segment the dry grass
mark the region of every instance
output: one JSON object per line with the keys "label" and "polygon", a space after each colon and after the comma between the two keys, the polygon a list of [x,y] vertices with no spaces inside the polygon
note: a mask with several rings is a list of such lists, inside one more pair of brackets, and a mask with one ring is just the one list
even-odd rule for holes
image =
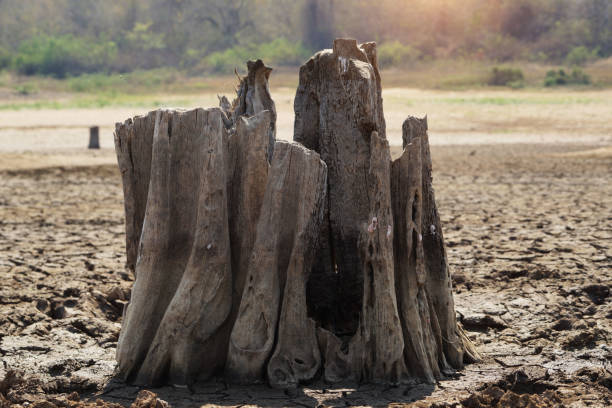
{"label": "dry grass", "polygon": [[601,60],[594,63],[589,67],[588,72],[595,80],[600,86],[612,86],[612,57],[602,60]]}

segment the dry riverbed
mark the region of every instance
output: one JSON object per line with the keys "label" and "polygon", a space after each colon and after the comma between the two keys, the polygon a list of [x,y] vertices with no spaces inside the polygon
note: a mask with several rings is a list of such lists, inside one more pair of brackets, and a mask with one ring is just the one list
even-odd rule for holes
{"label": "dry riverbed", "polygon": [[[485,358],[433,386],[422,384],[388,387],[368,385],[314,383],[289,393],[266,388],[229,386],[220,381],[196,384],[192,389],[165,387],[151,390],[158,396],[142,393],[135,406],[163,406],[162,400],[178,407],[216,405],[306,406],[405,405],[432,406],[585,406],[606,407],[612,405],[612,207],[612,149],[601,144],[551,144],[433,145],[434,180],[453,277],[458,317]],[[114,356],[123,307],[128,300],[133,278],[124,268],[125,254],[121,181],[110,148],[94,154],[69,149],[60,153],[34,152],[0,152],[0,406],[69,407],[121,404],[129,407],[142,390],[114,379]]]}

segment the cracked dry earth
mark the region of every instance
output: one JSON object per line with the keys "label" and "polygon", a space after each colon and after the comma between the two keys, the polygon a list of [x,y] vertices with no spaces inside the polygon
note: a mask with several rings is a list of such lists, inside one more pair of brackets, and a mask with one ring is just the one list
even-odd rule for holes
{"label": "cracked dry earth", "polygon": [[191,389],[167,387],[145,391],[113,379],[114,357],[123,307],[128,300],[132,278],[124,269],[124,235],[121,181],[115,166],[43,169],[0,172],[0,407],[23,406],[43,408],[92,406],[179,407],[215,405],[228,406],[408,406],[522,407],[577,406],[607,407],[612,405],[612,295],[612,152],[603,148],[575,145],[433,146],[434,180],[454,282],[458,317],[485,358],[481,363],[469,365],[455,376],[433,385],[416,384],[397,387],[311,384],[287,393],[262,386],[250,387],[229,386],[220,381],[197,384]]}

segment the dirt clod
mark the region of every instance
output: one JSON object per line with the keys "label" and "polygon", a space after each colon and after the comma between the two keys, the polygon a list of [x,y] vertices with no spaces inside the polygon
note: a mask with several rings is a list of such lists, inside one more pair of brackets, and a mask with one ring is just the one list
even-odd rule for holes
{"label": "dirt clod", "polygon": [[594,347],[597,341],[602,338],[601,333],[598,329],[594,328],[589,330],[583,330],[576,333],[573,333],[564,339],[563,344],[563,348],[570,350],[577,349],[590,348]]}
{"label": "dirt clod", "polygon": [[589,297],[595,304],[599,305],[603,304],[610,294],[610,288],[608,285],[596,284],[592,284],[584,287],[582,289]]}
{"label": "dirt clod", "polygon": [[552,327],[553,329],[557,331],[561,331],[568,330],[572,328],[573,323],[571,320],[567,319],[559,319]]}
{"label": "dirt clod", "polygon": [[143,390],[138,393],[138,394],[136,399],[130,408],[167,408],[170,406],[167,402],[157,398],[157,395],[149,391]]}
{"label": "dirt clod", "polygon": [[507,328],[507,325],[499,318],[495,316],[481,314],[471,315],[465,316],[460,320],[466,330],[485,330],[490,328],[499,330]]}

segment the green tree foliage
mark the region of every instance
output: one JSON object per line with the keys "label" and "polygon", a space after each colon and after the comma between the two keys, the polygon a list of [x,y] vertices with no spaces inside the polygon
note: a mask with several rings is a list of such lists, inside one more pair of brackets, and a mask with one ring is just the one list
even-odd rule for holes
{"label": "green tree foliage", "polygon": [[564,69],[552,70],[547,72],[544,84],[546,87],[550,87],[568,85],[586,85],[591,83],[590,77],[586,74],[579,68],[574,68],[568,76]]}
{"label": "green tree foliage", "polygon": [[211,71],[220,72],[232,72],[235,68],[242,67],[245,61],[259,58],[272,65],[288,65],[297,66],[304,62],[311,52],[299,43],[292,43],[282,37],[267,43],[237,46],[221,51],[215,52],[206,57],[203,62],[203,67]]}
{"label": "green tree foliage", "polygon": [[348,36],[363,41],[375,40],[380,43],[381,61],[383,66],[404,66],[414,61],[441,58],[477,58],[502,62],[520,59],[544,60],[572,65],[580,65],[594,58],[612,56],[612,0],[461,0],[319,0],[133,0],[111,1],[87,0],[0,0],[0,67],[12,66],[20,72],[61,76],[97,71],[124,72],[165,67],[177,67],[193,70],[224,70],[246,56],[268,56],[275,65],[300,63],[310,52],[329,46],[335,36]]}
{"label": "green tree foliage", "polygon": [[5,49],[1,47],[0,48],[0,71],[10,66],[12,58],[11,53]]}
{"label": "green tree foliage", "polygon": [[116,44],[112,41],[90,40],[75,37],[71,35],[61,36],[37,36],[23,43],[19,48],[14,61],[15,68],[21,73],[28,75],[38,74],[51,75],[62,78],[68,75],[89,72],[103,71],[107,65],[108,61],[112,61],[116,58],[117,52]]}
{"label": "green tree foliage", "polygon": [[377,52],[378,56],[378,60],[381,67],[385,68],[393,66],[398,67],[404,67],[408,66],[421,58],[421,52],[417,49],[409,45],[405,45],[397,41],[390,41],[381,44],[378,48]]}
{"label": "green tree foliage", "polygon": [[598,54],[598,49],[590,50],[585,46],[579,46],[572,49],[567,55],[565,61],[567,65],[574,66],[581,66],[589,61],[597,58]]}

